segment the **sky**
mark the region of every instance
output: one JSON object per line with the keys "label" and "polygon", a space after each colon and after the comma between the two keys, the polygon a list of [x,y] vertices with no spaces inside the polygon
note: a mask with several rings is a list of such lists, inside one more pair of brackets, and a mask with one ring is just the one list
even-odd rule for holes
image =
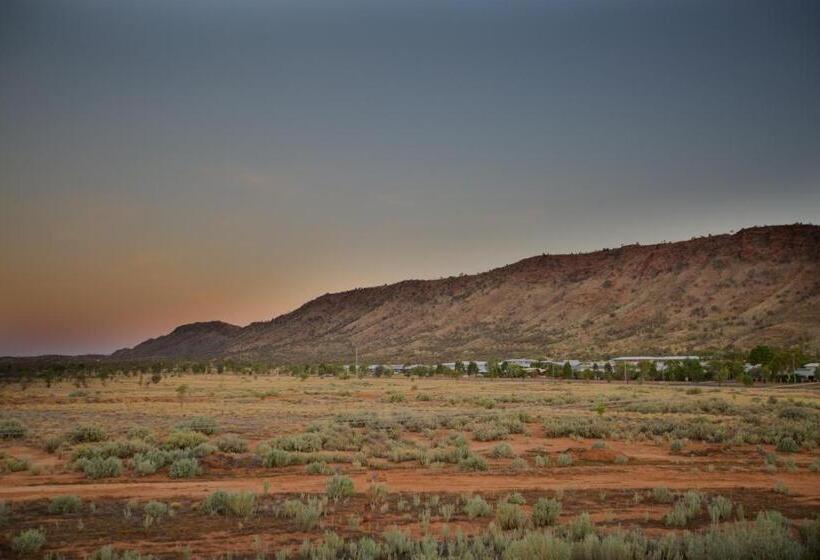
{"label": "sky", "polygon": [[109,352],[167,332],[182,323],[219,319],[241,325],[274,317],[324,293],[403,280],[480,272],[540,253],[565,253],[723,233],[754,225],[817,222],[820,209],[820,5],[816,1],[546,0],[209,1],[5,0],[0,3],[0,355]]}

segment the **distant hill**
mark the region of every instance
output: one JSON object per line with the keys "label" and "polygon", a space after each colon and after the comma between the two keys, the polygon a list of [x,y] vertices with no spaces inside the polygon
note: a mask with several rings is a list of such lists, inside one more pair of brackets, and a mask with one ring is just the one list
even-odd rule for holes
{"label": "distant hill", "polygon": [[114,354],[116,358],[199,357],[227,357],[258,358],[282,362],[351,361],[356,344],[362,362],[384,361],[404,363],[473,358],[524,356],[598,356],[607,354],[676,352],[733,346],[742,349],[763,342],[775,344],[802,344],[820,349],[820,225],[790,225],[749,228],[736,233],[654,245],[632,245],[582,254],[538,256],[483,273],[436,280],[414,280],[320,296],[292,312],[242,328],[219,322],[185,325],[168,334]]}
{"label": "distant hill", "polygon": [[178,327],[170,334],[147,340],[133,348],[115,352],[111,357],[125,359],[137,359],[163,357],[186,358],[209,358],[221,356],[226,353],[234,338],[240,334],[242,328],[238,326],[219,321],[186,324]]}

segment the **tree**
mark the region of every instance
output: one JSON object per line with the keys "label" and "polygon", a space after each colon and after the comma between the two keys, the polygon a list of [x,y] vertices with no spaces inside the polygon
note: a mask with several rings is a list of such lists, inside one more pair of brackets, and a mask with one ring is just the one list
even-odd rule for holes
{"label": "tree", "polygon": [[474,361],[470,361],[467,367],[466,371],[468,375],[476,375],[480,372],[479,371],[478,365]]}
{"label": "tree", "polygon": [[465,371],[465,367],[463,362],[459,361],[455,362],[454,367],[455,371],[459,373],[464,373]]}
{"label": "tree", "polygon": [[180,384],[176,389],[177,396],[180,403],[181,407],[184,407],[184,400],[187,394],[189,388],[187,384]]}
{"label": "tree", "polygon": [[563,364],[562,373],[563,377],[566,379],[571,379],[573,376],[573,370],[571,364],[567,361]]}
{"label": "tree", "polygon": [[759,345],[752,349],[749,355],[749,363],[756,365],[766,365],[770,363],[775,356],[774,351],[770,347],[763,345]]}

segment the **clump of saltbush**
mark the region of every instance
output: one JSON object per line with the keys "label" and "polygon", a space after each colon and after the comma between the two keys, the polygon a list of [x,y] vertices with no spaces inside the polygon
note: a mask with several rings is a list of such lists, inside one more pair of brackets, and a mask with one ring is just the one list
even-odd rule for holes
{"label": "clump of saltbush", "polygon": [[327,481],[326,488],[326,494],[331,500],[336,500],[350,496],[354,493],[354,484],[350,478],[340,475],[334,475]]}
{"label": "clump of saltbush", "polygon": [[16,439],[23,438],[27,432],[26,426],[18,420],[9,418],[11,419],[4,419],[0,420],[0,439]]}
{"label": "clump of saltbush", "polygon": [[74,463],[76,467],[83,471],[86,477],[94,479],[109,478],[120,476],[122,472],[122,461],[117,457],[106,457],[108,458],[94,457],[88,459],[84,458],[78,460]]}
{"label": "clump of saltbush", "polygon": [[11,546],[12,550],[21,555],[31,555],[39,551],[46,542],[45,532],[41,529],[27,529],[20,533],[11,540]]}
{"label": "clump of saltbush", "polygon": [[776,448],[778,452],[794,453],[800,451],[800,445],[791,437],[787,436],[778,440]]}
{"label": "clump of saltbush", "polygon": [[65,495],[63,496],[57,496],[52,498],[49,504],[48,511],[52,514],[64,514],[75,513],[79,511],[82,505],[82,501],[78,496],[72,495]]}
{"label": "clump of saltbush", "polygon": [[495,445],[490,452],[490,455],[495,458],[511,458],[515,455],[510,445],[506,443],[500,443]]}
{"label": "clump of saltbush", "polygon": [[480,496],[476,495],[466,500],[463,509],[464,513],[471,519],[489,516],[492,512],[492,507]]}
{"label": "clump of saltbush", "polygon": [[459,469],[466,471],[486,471],[488,467],[486,461],[478,455],[470,455],[459,461]]}
{"label": "clump of saltbush", "polygon": [[555,499],[549,498],[539,498],[533,507],[531,518],[532,522],[535,527],[542,527],[551,526],[556,524],[561,512],[562,506],[561,502]]}
{"label": "clump of saltbush", "polygon": [[165,441],[164,446],[167,448],[174,448],[178,449],[189,448],[193,448],[208,441],[207,437],[201,433],[193,430],[182,430],[172,432]]}
{"label": "clump of saltbush", "polygon": [[216,445],[219,450],[225,453],[245,453],[248,449],[248,445],[247,441],[235,435],[225,435],[217,440]]}
{"label": "clump of saltbush", "polygon": [[71,429],[66,435],[67,439],[73,443],[91,443],[104,441],[108,438],[106,431],[100,426],[96,424],[78,424]]}
{"label": "clump of saltbush", "polygon": [[182,431],[193,431],[208,435],[214,435],[218,430],[218,424],[214,418],[206,416],[193,416],[176,425],[176,429]]}
{"label": "clump of saltbush", "polygon": [[496,522],[499,527],[504,530],[517,529],[523,528],[526,524],[526,516],[522,508],[518,505],[505,502],[501,502],[496,509]]}
{"label": "clump of saltbush", "polygon": [[190,478],[199,475],[201,472],[197,459],[193,458],[181,458],[174,461],[171,465],[169,471],[169,476],[172,478]]}

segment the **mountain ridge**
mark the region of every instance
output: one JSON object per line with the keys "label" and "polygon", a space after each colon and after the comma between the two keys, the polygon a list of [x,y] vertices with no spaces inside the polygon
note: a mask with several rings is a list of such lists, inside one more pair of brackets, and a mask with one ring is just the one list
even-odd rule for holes
{"label": "mountain ridge", "polygon": [[427,362],[465,358],[502,357],[512,354],[543,355],[549,353],[596,355],[636,351],[686,351],[708,347],[749,347],[760,342],[820,346],[820,276],[820,226],[797,224],[746,228],[735,233],[704,236],[682,241],[647,245],[633,244],[586,253],[532,256],[482,273],[431,280],[405,280],[397,283],[324,294],[287,313],[242,327],[217,321],[182,325],[170,333],[113,353],[113,358],[128,359],[237,357],[284,362],[351,361],[357,346],[363,361]]}

